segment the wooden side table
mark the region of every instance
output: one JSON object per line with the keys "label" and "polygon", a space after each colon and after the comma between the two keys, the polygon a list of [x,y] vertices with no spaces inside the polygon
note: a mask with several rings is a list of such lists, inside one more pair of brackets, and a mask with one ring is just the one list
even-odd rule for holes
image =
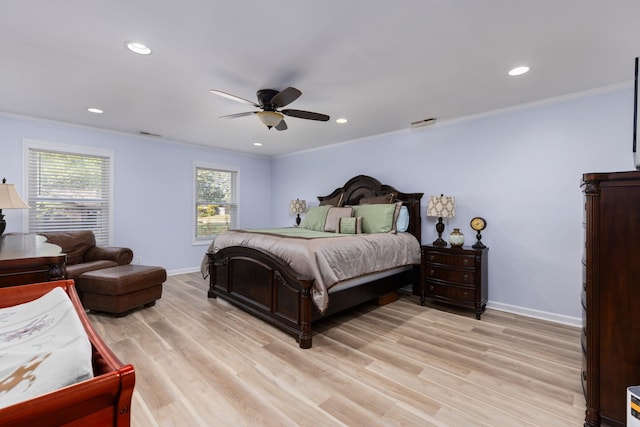
{"label": "wooden side table", "polygon": [[66,277],[66,254],[61,253],[61,247],[47,242],[44,236],[33,234],[7,234],[0,237],[0,287],[4,287],[63,279]]}
{"label": "wooden side table", "polygon": [[488,299],[488,272],[487,261],[489,248],[475,249],[471,247],[438,247],[431,245],[422,245],[421,277],[421,302],[427,299],[475,309],[476,319],[480,320],[482,314],[485,310]]}

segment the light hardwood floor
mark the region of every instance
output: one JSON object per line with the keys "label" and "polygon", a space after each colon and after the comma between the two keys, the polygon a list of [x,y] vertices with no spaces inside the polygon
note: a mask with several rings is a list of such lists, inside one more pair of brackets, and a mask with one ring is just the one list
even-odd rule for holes
{"label": "light hardwood floor", "polygon": [[139,310],[121,318],[90,314],[90,318],[99,333],[122,360],[136,366],[136,384],[132,407],[133,427],[162,426],[382,426],[393,425],[420,426],[581,426],[585,407],[580,381],[581,354],[579,329],[488,309],[479,322],[471,312],[432,305],[421,307],[416,297],[407,295],[385,306],[366,305],[314,324],[313,348],[301,351],[294,338],[224,302],[206,297],[207,283],[198,273],[170,276],[164,286],[163,295],[154,307]]}

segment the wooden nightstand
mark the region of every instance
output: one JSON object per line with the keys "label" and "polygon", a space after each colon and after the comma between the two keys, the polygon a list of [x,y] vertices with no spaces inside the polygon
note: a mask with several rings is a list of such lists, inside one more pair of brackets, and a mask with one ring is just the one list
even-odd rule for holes
{"label": "wooden nightstand", "polygon": [[476,318],[480,319],[488,300],[488,274],[487,261],[489,248],[475,249],[468,247],[456,248],[448,246],[444,247],[436,247],[432,245],[422,245],[421,282],[421,301],[424,305],[425,298],[442,302],[475,309]]}

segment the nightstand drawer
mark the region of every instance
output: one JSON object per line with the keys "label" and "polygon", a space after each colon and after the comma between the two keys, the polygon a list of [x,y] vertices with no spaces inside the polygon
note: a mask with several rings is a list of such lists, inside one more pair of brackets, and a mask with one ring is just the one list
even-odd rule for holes
{"label": "nightstand drawer", "polygon": [[475,275],[473,271],[458,270],[452,269],[442,268],[426,265],[425,268],[425,278],[430,279],[436,279],[451,282],[455,282],[456,284],[473,286],[475,282]]}
{"label": "nightstand drawer", "polygon": [[474,267],[474,255],[462,254],[456,254],[446,253],[434,251],[429,251],[426,255],[424,261],[427,263],[442,264],[450,266],[456,266],[472,268]]}
{"label": "nightstand drawer", "polygon": [[470,289],[442,284],[427,282],[426,285],[426,290],[427,296],[456,301],[471,302],[471,303],[475,301],[475,293],[474,289]]}

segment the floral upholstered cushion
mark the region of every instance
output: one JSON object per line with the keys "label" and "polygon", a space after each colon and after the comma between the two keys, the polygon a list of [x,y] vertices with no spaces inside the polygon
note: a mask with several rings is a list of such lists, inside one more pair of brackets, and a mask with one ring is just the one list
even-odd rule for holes
{"label": "floral upholstered cushion", "polygon": [[62,288],[54,288],[52,291],[31,302],[0,309],[0,407],[8,406],[93,377],[91,344],[70,299]]}

